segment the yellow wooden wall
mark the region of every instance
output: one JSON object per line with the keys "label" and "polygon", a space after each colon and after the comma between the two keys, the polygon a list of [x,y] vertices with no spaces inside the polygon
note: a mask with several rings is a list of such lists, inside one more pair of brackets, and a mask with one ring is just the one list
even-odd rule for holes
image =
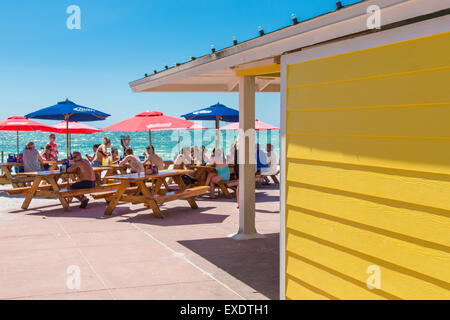
{"label": "yellow wooden wall", "polygon": [[[450,299],[450,32],[433,36],[290,65],[287,66],[286,181],[286,299]],[[368,290],[366,283],[368,277],[367,268],[372,265],[378,266],[381,271],[381,289]]]}

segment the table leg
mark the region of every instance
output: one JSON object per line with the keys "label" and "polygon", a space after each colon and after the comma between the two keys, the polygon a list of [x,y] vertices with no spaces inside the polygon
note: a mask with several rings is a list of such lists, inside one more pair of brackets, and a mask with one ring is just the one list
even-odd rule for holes
{"label": "table leg", "polygon": [[[59,194],[60,188],[58,184],[55,176],[50,176],[46,178],[47,182],[51,185],[53,191],[57,194],[58,194],[58,198],[65,211],[68,211],[69,209],[69,202],[63,197]],[[67,186],[69,189],[69,180]]]}
{"label": "table leg", "polygon": [[[180,191],[182,192],[186,190],[186,188],[182,179],[181,180],[181,176],[174,176],[173,178],[175,182],[176,182],[179,187]],[[187,200],[187,201],[193,210],[198,208],[198,206],[194,198],[190,197],[185,199]]]}
{"label": "table leg", "polygon": [[32,185],[29,191],[28,191],[24,201],[22,205],[22,209],[26,210],[29,206],[38,189],[40,184],[42,180],[42,177],[37,176],[34,180]]}
{"label": "table leg", "polygon": [[154,188],[153,193],[155,195],[159,194],[160,193],[163,182],[163,179],[156,179],[156,181],[153,188]]}
{"label": "table leg", "polygon": [[112,214],[121,198],[125,192],[129,185],[129,182],[124,180],[119,187],[116,192],[116,194],[109,203],[107,208],[105,211],[105,215],[112,215]]}
{"label": "table leg", "polygon": [[14,179],[11,172],[11,168],[7,166],[6,165],[3,169],[5,177],[7,178],[13,187],[14,188],[18,188],[19,186],[19,184],[14,182],[13,183]]}
{"label": "table leg", "polygon": [[[152,196],[148,190],[146,186],[144,181],[138,181],[138,187],[143,196],[145,200],[145,204],[151,208],[155,216],[159,218],[163,218],[163,216],[161,212],[157,203],[151,198]],[[160,182],[160,178],[159,180],[158,178],[156,183],[158,186],[158,182]],[[159,185],[163,184],[161,182]]]}

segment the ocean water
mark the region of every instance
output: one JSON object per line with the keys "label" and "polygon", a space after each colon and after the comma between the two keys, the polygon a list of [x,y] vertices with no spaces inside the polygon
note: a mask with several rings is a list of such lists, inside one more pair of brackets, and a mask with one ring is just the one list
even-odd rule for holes
{"label": "ocean water", "polygon": [[[195,145],[200,146],[204,145],[208,151],[208,156],[215,147],[215,130],[211,129],[205,130],[198,130],[180,131],[180,144],[178,144],[178,131],[158,131],[152,132],[152,142],[157,153],[165,160],[172,160],[178,153],[179,147]],[[120,142],[121,137],[125,135],[129,135],[131,139],[130,145],[133,149],[135,154],[140,155],[145,151],[145,147],[149,144],[149,136],[148,132],[133,133],[123,132],[103,132],[90,135],[72,135],[71,144],[72,152],[79,151],[83,155],[93,153],[92,148],[93,144],[101,144],[103,137],[107,136],[111,139],[112,147],[118,148],[121,155],[123,154],[123,149]],[[19,132],[19,141],[20,150],[24,149],[27,142],[34,141],[38,150],[49,142],[49,133],[37,132]],[[17,149],[16,144],[16,132],[4,131],[0,131],[0,152],[3,151],[5,161],[9,154],[15,154]],[[263,151],[267,142],[273,143],[275,153],[279,159],[279,150],[280,144],[279,131],[262,131],[256,133],[256,141],[261,144]],[[220,146],[224,151],[225,155],[229,152],[232,144],[236,139],[238,135],[238,131],[221,131]],[[66,157],[66,135],[62,135],[56,134],[56,141],[60,153],[59,158],[61,159]]]}

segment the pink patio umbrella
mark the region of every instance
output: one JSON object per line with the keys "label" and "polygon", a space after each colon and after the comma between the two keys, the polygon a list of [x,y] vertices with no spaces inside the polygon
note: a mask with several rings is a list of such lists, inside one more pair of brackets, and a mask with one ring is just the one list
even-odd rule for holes
{"label": "pink patio umbrella", "polygon": [[75,121],[70,122],[66,123],[66,121],[63,121],[58,124],[53,126],[52,126],[55,130],[56,133],[69,135],[69,140],[70,152],[71,154],[71,135],[74,134],[91,134],[101,132],[101,130]]}
{"label": "pink patio umbrella", "polygon": [[33,131],[52,132],[56,132],[54,128],[50,126],[33,121],[26,118],[22,116],[13,116],[6,119],[7,120],[0,121],[0,131],[17,131],[17,156],[19,153],[19,131]]}
{"label": "pink patio umbrella", "polygon": [[190,129],[196,124],[193,122],[165,115],[163,113],[155,111],[149,111],[140,113],[133,117],[102,129],[102,131],[114,131],[137,132],[142,132],[149,131],[149,139],[150,145],[152,144],[151,135],[151,131],[172,130]]}
{"label": "pink patio umbrella", "polygon": [[56,132],[60,134],[91,134],[101,132],[102,130],[77,122],[69,122],[68,125],[68,132],[67,130],[67,126],[65,121],[62,121],[62,122],[51,127],[55,128]]}
{"label": "pink patio umbrella", "polygon": [[[256,120],[255,123],[255,130],[258,131],[266,131],[279,130],[279,128],[263,122],[258,120]],[[220,130],[239,130],[239,124],[237,121],[236,123],[232,123],[228,125],[221,128]]]}

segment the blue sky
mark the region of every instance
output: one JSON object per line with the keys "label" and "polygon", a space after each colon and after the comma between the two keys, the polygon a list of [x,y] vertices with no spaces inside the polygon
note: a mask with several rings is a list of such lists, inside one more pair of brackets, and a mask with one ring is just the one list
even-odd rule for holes
{"label": "blue sky", "polygon": [[[159,110],[169,115],[176,116],[219,102],[238,109],[238,94],[160,93],[134,94],[127,83],[164,66],[186,61],[191,56],[199,56],[210,52],[211,43],[218,49],[229,46],[234,35],[240,42],[256,36],[260,25],[268,32],[291,24],[290,14],[295,13],[300,21],[335,9],[335,0],[232,0],[222,1],[200,0],[146,0],[45,0],[41,1],[25,0],[21,1],[3,1],[0,5],[0,119],[13,115],[23,115],[39,108],[49,106],[68,97],[76,103],[97,108],[113,115],[107,121],[94,124],[101,127],[114,123],[146,110]],[[279,94],[256,94],[256,116],[261,120],[279,126]],[[69,30],[66,26],[67,15],[66,10],[69,5],[78,5],[81,9],[81,30]],[[345,6],[359,1],[343,0]]]}

